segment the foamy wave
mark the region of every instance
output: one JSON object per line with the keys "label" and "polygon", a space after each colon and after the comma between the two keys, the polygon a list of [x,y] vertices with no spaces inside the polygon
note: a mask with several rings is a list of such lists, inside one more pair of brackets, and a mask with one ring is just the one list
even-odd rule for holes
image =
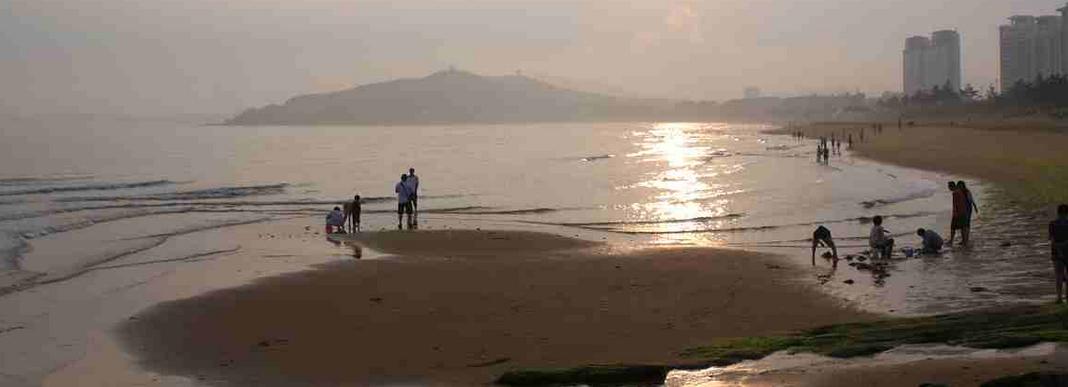
{"label": "foamy wave", "polygon": [[157,180],[153,181],[149,181],[125,183],[111,183],[91,184],[71,186],[62,186],[48,187],[24,190],[0,191],[0,196],[6,196],[29,195],[57,193],[69,192],[119,190],[135,188],[139,188],[168,185],[174,184],[174,182],[167,180]]}
{"label": "foamy wave", "polygon": [[878,207],[910,201],[932,197],[937,191],[930,189],[928,190],[924,190],[908,194],[900,197],[883,199],[877,199],[860,202],[860,204],[865,208],[871,208]]}

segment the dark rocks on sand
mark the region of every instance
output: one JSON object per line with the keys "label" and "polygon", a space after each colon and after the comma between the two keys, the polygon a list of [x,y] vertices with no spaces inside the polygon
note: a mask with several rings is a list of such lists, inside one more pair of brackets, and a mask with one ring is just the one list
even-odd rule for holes
{"label": "dark rocks on sand", "polygon": [[862,262],[867,260],[867,257],[862,256],[858,256],[860,257],[857,257],[857,260]]}
{"label": "dark rocks on sand", "polygon": [[977,287],[972,287],[971,286],[970,291],[975,292],[987,292],[989,289],[979,286],[975,286]]}
{"label": "dark rocks on sand", "polygon": [[852,279],[846,279],[848,280],[843,281],[843,283],[851,285],[855,283],[856,282]]}
{"label": "dark rocks on sand", "polygon": [[1000,247],[1011,247],[1011,242],[1007,241],[1000,243]]}
{"label": "dark rocks on sand", "polygon": [[828,259],[832,258],[833,256],[834,255],[830,252],[824,252],[822,255],[823,258]]}

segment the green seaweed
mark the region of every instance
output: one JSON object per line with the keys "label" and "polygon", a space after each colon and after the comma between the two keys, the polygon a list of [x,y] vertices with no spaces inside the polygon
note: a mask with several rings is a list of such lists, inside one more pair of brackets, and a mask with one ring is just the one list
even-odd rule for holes
{"label": "green seaweed", "polygon": [[693,361],[686,366],[635,365],[590,366],[560,369],[518,370],[506,373],[498,380],[499,384],[514,385],[621,384],[660,381],[672,369],[723,366],[746,360],[761,358],[778,351],[807,352],[838,358],[869,356],[906,344],[943,344],[977,348],[1003,349],[1024,347],[1041,342],[1068,342],[1068,309],[1058,305],[1030,305],[923,317],[888,319],[874,321],[823,326],[784,335],[727,339],[683,351],[680,355]]}
{"label": "green seaweed", "polygon": [[1035,372],[1019,375],[1008,376],[996,379],[981,384],[981,387],[1054,387],[1068,385],[1068,374],[1039,373]]}

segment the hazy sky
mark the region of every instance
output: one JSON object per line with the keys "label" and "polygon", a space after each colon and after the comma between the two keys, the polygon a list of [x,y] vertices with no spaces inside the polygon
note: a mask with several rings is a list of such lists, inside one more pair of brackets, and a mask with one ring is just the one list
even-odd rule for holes
{"label": "hazy sky", "polygon": [[97,112],[139,114],[232,113],[249,106],[283,101],[294,94],[332,90],[399,77],[421,76],[450,66],[486,74],[509,74],[517,70],[619,88],[641,95],[720,100],[738,97],[746,85],[762,87],[768,95],[861,90],[872,93],[901,89],[901,52],[905,37],[955,27],[963,35],[965,81],[981,86],[994,82],[997,62],[997,25],[1011,14],[1053,14],[1066,0],[584,0],[450,1],[418,0],[375,1],[305,0],[0,0],[0,112]]}

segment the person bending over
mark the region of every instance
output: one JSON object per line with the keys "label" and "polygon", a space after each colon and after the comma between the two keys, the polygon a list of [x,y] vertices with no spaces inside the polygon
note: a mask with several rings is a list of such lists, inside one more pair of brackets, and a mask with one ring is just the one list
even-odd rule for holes
{"label": "person bending over", "polygon": [[922,238],[922,244],[921,253],[926,254],[938,254],[943,246],[944,242],[941,236],[932,230],[926,230],[920,227],[917,231],[917,235]]}
{"label": "person bending over", "polygon": [[838,256],[835,244],[832,237],[830,230],[821,225],[814,231],[812,239],[812,265],[815,266],[816,249],[821,246],[830,248],[832,252],[833,261],[834,260],[836,264],[838,260]]}
{"label": "person bending over", "polygon": [[335,206],[333,210],[326,216],[326,233],[330,234],[333,233],[344,233],[344,216],[342,212],[340,207]]}

